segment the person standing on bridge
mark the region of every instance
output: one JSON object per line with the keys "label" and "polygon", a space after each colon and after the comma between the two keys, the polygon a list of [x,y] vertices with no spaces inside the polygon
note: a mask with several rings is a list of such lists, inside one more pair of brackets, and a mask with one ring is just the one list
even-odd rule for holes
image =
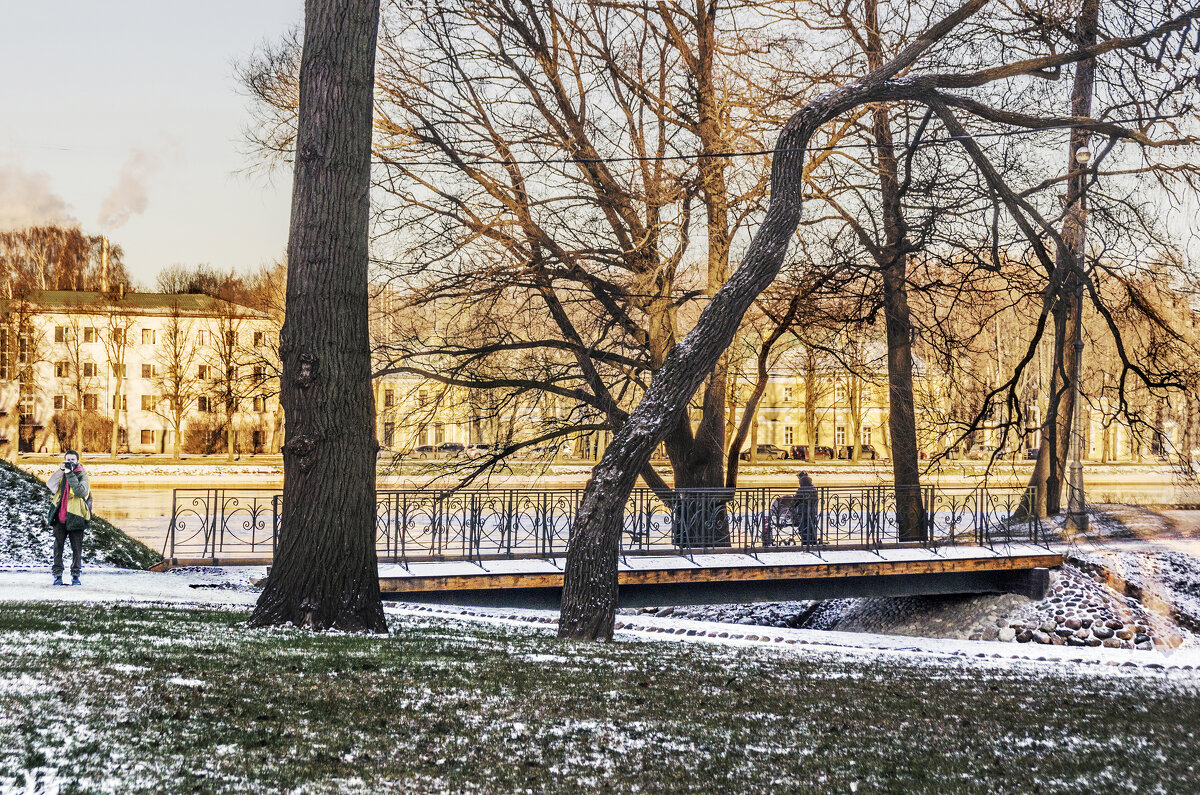
{"label": "person standing on bridge", "polygon": [[79,454],[73,450],[65,452],[63,464],[47,479],[47,486],[54,497],[46,520],[54,533],[54,554],[52,570],[55,585],[62,585],[64,543],[69,539],[72,551],[72,585],[81,585],[82,552],[83,536],[91,517],[91,500],[89,478],[79,460]]}
{"label": "person standing on bridge", "polygon": [[792,506],[793,521],[797,528],[797,532],[803,543],[808,544],[818,543],[817,530],[817,515],[818,491],[807,471],[799,471],[798,476],[798,488],[793,497]]}

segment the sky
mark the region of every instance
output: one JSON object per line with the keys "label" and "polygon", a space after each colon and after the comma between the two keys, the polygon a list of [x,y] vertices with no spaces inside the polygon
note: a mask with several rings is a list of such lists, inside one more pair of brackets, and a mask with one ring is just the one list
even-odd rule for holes
{"label": "sky", "polygon": [[165,265],[207,263],[220,269],[246,271],[279,258],[285,251],[290,204],[290,172],[244,173],[252,161],[241,134],[248,121],[248,100],[238,87],[233,69],[262,43],[274,41],[303,21],[303,0],[208,0],[198,3],[139,0],[0,0],[0,151],[0,227],[11,228],[39,222],[77,222],[87,234],[106,233],[125,250],[125,264],[136,281],[152,287],[156,273]]}

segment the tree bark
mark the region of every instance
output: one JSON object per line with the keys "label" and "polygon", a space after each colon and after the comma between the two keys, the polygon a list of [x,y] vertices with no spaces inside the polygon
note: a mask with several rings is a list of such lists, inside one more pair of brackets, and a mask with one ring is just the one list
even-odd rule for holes
{"label": "tree bark", "polygon": [[375,533],[375,463],[377,444],[374,436],[367,303],[369,204],[373,77],[380,0],[307,0],[300,84],[300,107],[288,258],[286,319],[281,334],[281,398],[287,420],[284,453],[285,482],[279,539],[273,571],[250,619],[253,626],[292,624],[320,629],[386,632],[379,589]]}
{"label": "tree bark", "polygon": [[[1076,288],[1083,276],[1080,267],[1085,248],[1086,218],[1081,204],[1086,185],[1086,174],[1076,161],[1077,152],[1087,145],[1089,131],[1085,128],[1072,128],[1068,152],[1068,172],[1075,175],[1069,180],[1061,236],[1064,245],[1056,249],[1055,267],[1071,274],[1071,278],[1065,280],[1054,310],[1056,351],[1054,375],[1038,455],[1029,483],[1029,490],[1023,501],[1025,512],[1039,518],[1058,514],[1062,509],[1062,496],[1067,467],[1066,457],[1075,405],[1070,367],[1075,355],[1075,314],[1081,311],[1079,292]],[[1091,116],[1095,73],[1095,58],[1080,60],[1075,71],[1071,100],[1072,116]],[[1099,0],[1085,0],[1076,28],[1076,44],[1081,47],[1094,46],[1098,37]]]}

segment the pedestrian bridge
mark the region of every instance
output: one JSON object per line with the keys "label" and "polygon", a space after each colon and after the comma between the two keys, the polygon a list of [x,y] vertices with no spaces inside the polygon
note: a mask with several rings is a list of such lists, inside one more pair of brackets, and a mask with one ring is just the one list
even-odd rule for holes
{"label": "pedestrian bridge", "polygon": [[[1040,596],[1048,584],[1047,569],[1061,564],[1061,556],[1048,549],[1040,524],[1021,515],[1022,489],[940,489],[932,487],[901,494],[905,506],[920,508],[902,527],[895,488],[885,486],[845,488],[824,487],[801,505],[786,488],[635,490],[626,505],[618,577],[621,606],[636,606],[927,594],[1011,592]],[[391,490],[377,492],[376,534],[381,590],[387,598],[440,603],[557,606],[566,554],[582,489],[494,489],[465,491]],[[171,524],[163,541],[164,567],[187,565],[270,565],[280,530],[281,495],[277,490],[181,489],[175,491]]]}

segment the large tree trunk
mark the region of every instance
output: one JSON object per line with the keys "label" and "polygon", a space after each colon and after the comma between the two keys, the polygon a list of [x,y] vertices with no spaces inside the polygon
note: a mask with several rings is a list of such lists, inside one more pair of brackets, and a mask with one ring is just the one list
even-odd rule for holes
{"label": "large tree trunk", "polygon": [[[881,103],[873,110],[872,119],[879,170],[883,227],[885,239],[879,262],[881,268],[886,336],[889,413],[888,424],[891,446],[898,540],[904,542],[924,540],[925,513],[922,502],[915,416],[912,352],[912,327],[907,295],[907,263],[910,246],[900,195],[897,160],[895,155],[888,105]],[[873,71],[883,64],[883,47],[878,24],[877,0],[868,0],[865,7],[869,66]]]}
{"label": "large tree trunk", "polygon": [[[1068,209],[1064,216],[1061,235],[1064,245],[1056,249],[1055,268],[1073,274],[1064,283],[1054,310],[1056,352],[1054,377],[1038,455],[1022,507],[1031,515],[1041,517],[1058,514],[1062,508],[1062,496],[1067,467],[1066,458],[1075,406],[1071,375],[1076,343],[1075,316],[1081,309],[1077,286],[1082,276],[1079,270],[1085,247],[1086,220],[1081,202],[1085,191],[1086,177],[1076,160],[1077,151],[1087,146],[1089,131],[1084,128],[1072,128],[1068,153],[1068,172],[1075,175],[1068,181],[1066,201]],[[1071,98],[1072,116],[1091,116],[1095,65],[1094,57],[1080,61],[1076,68]],[[1076,28],[1076,44],[1081,47],[1092,46],[1098,39],[1099,0],[1085,0]]]}
{"label": "large tree trunk", "polygon": [[300,102],[288,262],[286,320],[281,333],[281,398],[287,420],[284,453],[285,482],[279,539],[274,567],[250,621],[252,625],[292,624],[320,629],[386,632],[379,589],[375,534],[375,462],[377,446],[374,436],[367,311],[368,237],[373,75],[380,0],[307,0],[300,82]]}

